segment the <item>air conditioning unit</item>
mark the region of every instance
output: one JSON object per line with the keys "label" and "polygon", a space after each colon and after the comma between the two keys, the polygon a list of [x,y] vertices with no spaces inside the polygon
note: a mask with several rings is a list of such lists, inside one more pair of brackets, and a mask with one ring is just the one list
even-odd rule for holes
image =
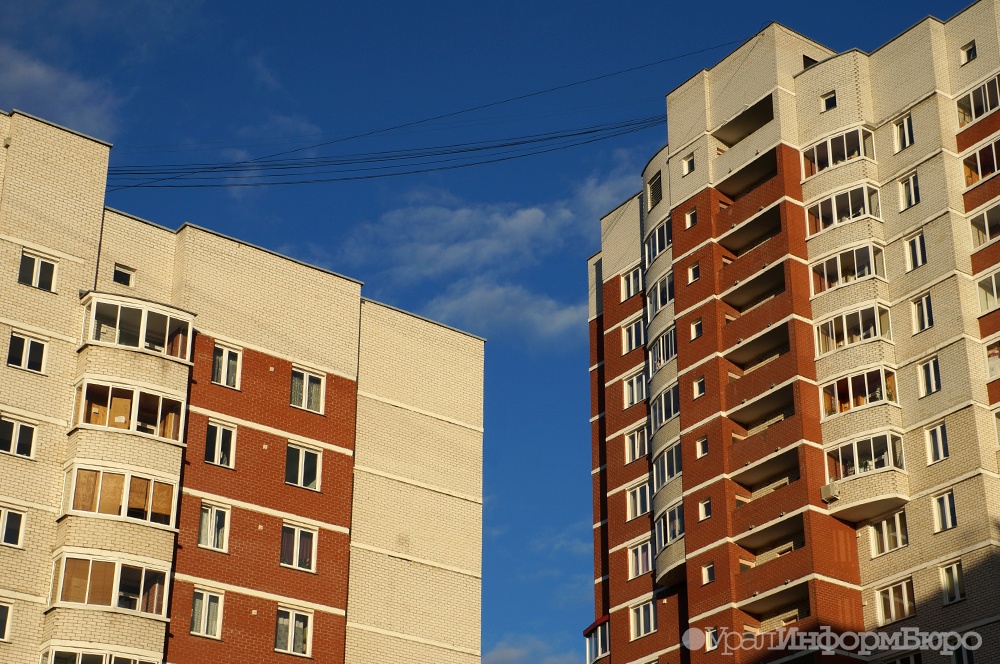
{"label": "air conditioning unit", "polygon": [[821,497],[824,502],[829,503],[839,499],[840,495],[839,486],[835,483],[831,483],[821,488]]}

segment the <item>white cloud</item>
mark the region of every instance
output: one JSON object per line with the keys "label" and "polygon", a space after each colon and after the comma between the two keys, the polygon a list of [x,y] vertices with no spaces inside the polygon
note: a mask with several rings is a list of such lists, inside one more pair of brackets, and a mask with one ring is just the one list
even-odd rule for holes
{"label": "white cloud", "polygon": [[567,652],[557,652],[555,648],[545,641],[535,636],[507,636],[498,643],[483,656],[483,664],[579,664],[580,656],[579,651]]}
{"label": "white cloud", "polygon": [[592,539],[592,527],[586,523],[578,523],[567,527],[556,533],[548,533],[534,539],[532,545],[535,550],[558,554],[591,555],[593,546]]}
{"label": "white cloud", "polygon": [[16,108],[98,138],[107,140],[113,138],[117,127],[116,114],[122,100],[103,82],[90,80],[48,64],[7,44],[0,43],[0,77],[3,81],[5,102]]}

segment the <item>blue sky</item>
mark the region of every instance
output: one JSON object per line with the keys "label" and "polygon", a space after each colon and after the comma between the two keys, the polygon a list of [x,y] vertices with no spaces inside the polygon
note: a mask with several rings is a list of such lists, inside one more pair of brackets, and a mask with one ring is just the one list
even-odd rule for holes
{"label": "blue sky", "polygon": [[[295,149],[294,157],[320,157],[506,139],[663,114],[664,94],[774,20],[834,49],[873,49],[929,14],[948,19],[965,3],[913,1],[651,3],[584,0],[470,2],[460,1],[349,3],[33,1],[5,5],[0,31],[0,108],[22,110],[113,142],[111,166],[235,162]],[[132,188],[108,192],[107,205],[170,227],[192,222],[363,280],[365,296],[432,317],[487,337],[486,390],[483,652],[485,664],[565,664],[583,661],[581,630],[592,620],[592,586],[585,259],[599,248],[599,217],[640,188],[640,169],[667,138],[663,125],[572,149],[482,166],[387,178],[259,188]],[[545,94],[391,131],[381,130],[664,60],[668,62]]]}

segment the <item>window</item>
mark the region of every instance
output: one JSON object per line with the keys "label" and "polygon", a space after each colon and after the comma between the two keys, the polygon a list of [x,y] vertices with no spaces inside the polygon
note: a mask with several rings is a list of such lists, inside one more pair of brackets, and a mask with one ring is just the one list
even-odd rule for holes
{"label": "window", "polygon": [[[975,664],[973,652],[963,646],[952,652],[951,659],[951,664]],[[919,662],[915,663],[919,664]]]}
{"label": "window", "polygon": [[643,345],[643,340],[644,324],[641,318],[633,322],[623,325],[622,329],[623,343],[623,355]]}
{"label": "window", "polygon": [[46,343],[12,332],[8,350],[7,365],[39,373],[43,372],[43,365]]}
{"label": "window", "polygon": [[648,483],[636,487],[628,491],[628,519],[633,519],[649,512],[651,506],[650,497],[650,487]]}
{"label": "window", "polygon": [[685,213],[685,228],[691,228],[697,224],[697,208],[693,208]]}
{"label": "window", "polygon": [[213,354],[212,377],[212,382],[234,388],[239,388],[239,381],[241,365],[241,352],[236,349],[216,344]]}
{"label": "window", "polygon": [[687,268],[688,280],[688,285],[700,279],[700,266],[699,262],[695,262]]}
{"label": "window", "polygon": [[648,440],[646,430],[643,426],[630,432],[625,435],[626,451],[626,463],[630,463],[647,455],[649,451],[648,446]]}
{"label": "window", "polygon": [[700,437],[696,442],[696,458],[702,458],[708,454],[708,437]]}
{"label": "window", "polygon": [[[1000,340],[987,344],[987,357],[988,379],[992,380],[1000,376]],[[3,451],[3,436],[0,432],[0,451]],[[2,425],[3,421],[0,421],[0,425]]]}
{"label": "window", "polygon": [[642,272],[641,268],[637,267],[625,274],[621,277],[622,293],[622,302],[639,293],[642,289]]}
{"label": "window", "polygon": [[702,582],[703,585],[714,582],[715,578],[714,563],[709,563],[702,566],[701,570]]}
{"label": "window", "polygon": [[906,258],[907,272],[923,265],[927,262],[925,239],[922,232],[916,235],[911,237],[906,240]]}
{"label": "window", "polygon": [[882,306],[872,306],[833,317],[817,325],[817,338],[819,357],[844,347],[879,338],[891,340],[889,308]]}
{"label": "window", "polygon": [[958,99],[957,104],[959,127],[975,121],[995,110],[1000,104],[1000,95],[998,95],[997,78],[993,77]]}
{"label": "window", "polygon": [[923,397],[938,391],[941,389],[941,382],[938,357],[934,356],[925,362],[918,364],[918,370],[920,378],[920,395]]}
{"label": "window", "polygon": [[826,417],[868,404],[886,401],[896,403],[895,378],[893,371],[885,369],[876,369],[866,372],[844,377],[821,388],[824,413]]}
{"label": "window", "polygon": [[662,309],[674,300],[674,282],[672,272],[668,272],[665,276],[661,277],[649,292],[647,306],[649,313],[649,321]]}
{"label": "window", "polygon": [[960,561],[956,561],[941,568],[941,578],[944,604],[948,604],[956,602],[964,598],[964,583],[962,571],[962,566]]}
{"label": "window", "polygon": [[710,518],[712,515],[711,498],[707,498],[699,501],[699,520],[704,520]]}
{"label": "window", "polygon": [[651,400],[650,405],[650,433],[657,431],[664,424],[671,419],[679,414],[679,390],[676,383],[662,392]]}
{"label": "window", "polygon": [[624,390],[624,407],[628,408],[642,401],[645,397],[645,391],[646,385],[645,376],[641,372],[623,380]]}
{"label": "window", "polygon": [[870,186],[861,186],[834,195],[824,199],[810,206],[807,211],[807,228],[809,236],[814,235],[833,226],[869,216],[878,218],[880,214],[880,207],[878,190]]}
{"label": "window", "polygon": [[921,332],[933,326],[933,311],[930,293],[925,293],[912,302],[914,334]]}
{"label": "window", "polygon": [[835,481],[889,467],[903,469],[902,442],[900,436],[883,434],[836,447],[827,452],[829,481]]}
{"label": "window", "polygon": [[293,368],[291,378],[291,398],[290,402],[292,406],[320,413],[323,409],[323,386],[325,376],[312,373],[302,369]]}
{"label": "window", "polygon": [[873,557],[898,549],[908,544],[908,537],[905,511],[901,511],[871,524],[871,529]]}
{"label": "window", "polygon": [[999,141],[990,143],[971,153],[963,159],[963,169],[965,177],[965,185],[969,187],[997,172],[998,157],[1000,157],[1000,146]]}
{"label": "window", "polygon": [[181,359],[189,358],[190,321],[131,302],[88,300],[85,304],[86,329],[88,333],[87,341],[145,350]]}
{"label": "window", "polygon": [[648,189],[649,203],[648,210],[653,208],[663,199],[662,190],[661,172],[657,171],[653,177],[649,180]]}
{"label": "window", "polygon": [[681,166],[682,176],[685,176],[695,170],[695,157],[694,153],[691,153],[682,158],[681,162]]}
{"label": "window", "polygon": [[707,627],[705,630],[705,651],[712,651],[718,648],[720,639],[719,638],[718,629],[715,627]]}
{"label": "window", "polygon": [[316,531],[302,527],[283,523],[280,556],[280,565],[288,566],[310,571],[315,571],[315,556],[318,537]]}
{"label": "window", "polygon": [[857,128],[844,133],[824,140],[810,147],[803,152],[804,164],[804,176],[808,178],[830,167],[863,156],[874,160],[874,145],[872,132],[862,128]]}
{"label": "window", "polygon": [[321,461],[321,452],[289,443],[286,452],[286,465],[285,482],[294,485],[310,489],[319,490]]}
{"label": "window", "polygon": [[0,506],[0,544],[17,547],[21,546],[22,540],[24,517],[22,513],[8,509]]}
{"label": "window", "polygon": [[653,463],[654,493],[660,489],[665,484],[680,474],[682,469],[681,458],[681,451],[680,442],[673,444],[655,458]]}
{"label": "window", "polygon": [[960,64],[963,65],[977,58],[976,42],[974,40],[960,48]]}
{"label": "window", "polygon": [[677,503],[668,509],[664,515],[656,519],[654,523],[654,533],[657,553],[665,547],[677,540],[684,535],[684,526],[683,503]]}
{"label": "window", "polygon": [[693,398],[696,399],[704,395],[706,391],[705,377],[701,376],[693,381]]}
{"label": "window", "polygon": [[633,640],[647,635],[657,630],[657,622],[654,601],[649,601],[640,605],[632,607],[630,611],[631,617],[631,634]]}
{"label": "window", "polygon": [[701,318],[699,318],[690,323],[691,337],[692,341],[702,336],[703,332],[703,323]]}
{"label": "window", "polygon": [[190,632],[199,636],[220,637],[221,628],[223,594],[195,588],[193,594],[191,625]]}
{"label": "window", "polygon": [[133,656],[114,653],[87,651],[67,650],[64,646],[57,649],[43,651],[41,664],[99,664],[159,664],[159,660],[155,662],[149,660],[139,659]]}
{"label": "window", "polygon": [[914,172],[899,181],[900,203],[900,210],[905,210],[915,205],[920,202],[919,189],[917,173]]}
{"label": "window", "polygon": [[636,546],[629,549],[629,567],[630,573],[629,578],[631,579],[650,572],[652,569],[652,544],[650,540],[646,541]]}
{"label": "window", "polygon": [[279,607],[277,613],[275,643],[275,650],[279,652],[292,653],[309,656],[311,647],[310,621],[312,617],[310,613],[283,607]]}
{"label": "window", "polygon": [[602,657],[606,656],[610,653],[609,644],[609,622],[604,622],[596,627],[587,637],[587,649],[588,663],[591,663]]}
{"label": "window", "polygon": [[951,529],[957,526],[957,517],[953,492],[949,491],[934,497],[935,532],[939,532]]}
{"label": "window", "polygon": [[205,456],[205,462],[229,468],[234,468],[234,455],[236,431],[235,427],[209,421],[207,428]]}
{"label": "window", "polygon": [[915,607],[913,587],[911,578],[891,586],[877,591],[880,625],[884,625],[907,617],[913,614]]}
{"label": "window", "polygon": [[93,469],[81,468],[75,470],[71,508],[74,512],[85,512],[113,516],[117,516],[169,526],[173,524],[174,485],[123,471],[105,471]]}
{"label": "window", "polygon": [[644,248],[646,266],[649,267],[656,258],[672,244],[672,228],[670,219],[668,218],[657,226],[645,241]]}
{"label": "window", "polygon": [[165,615],[166,572],[118,561],[93,560],[88,558],[68,557],[55,561],[56,580],[54,589],[61,589],[57,601],[67,603],[78,603],[99,606],[114,606],[121,609],[161,616]]}
{"label": "window", "polygon": [[1000,205],[994,205],[994,206],[972,217],[971,222],[973,245],[977,248],[1000,237]]}
{"label": "window", "polygon": [[885,278],[883,248],[873,245],[867,245],[832,256],[812,266],[813,288],[813,294],[817,295],[833,288],[874,276]]}
{"label": "window", "polygon": [[837,107],[837,99],[835,90],[821,96],[821,112],[825,112],[833,109]]}
{"label": "window", "polygon": [[0,452],[31,459],[33,452],[33,444],[35,431],[34,427],[25,423],[5,418],[0,418]]}
{"label": "window", "polygon": [[912,117],[908,114],[894,123],[894,128],[895,150],[898,152],[912,145],[914,141],[912,121]]}
{"label": "window", "polygon": [[131,288],[134,284],[135,269],[116,263],[114,265],[112,279],[114,283]]}
{"label": "window", "polygon": [[949,453],[946,426],[944,422],[938,424],[925,430],[927,442],[928,464],[936,463],[949,457]]}
{"label": "window", "polygon": [[203,501],[201,505],[198,538],[198,546],[225,552],[228,548],[228,530],[229,508],[207,503]]}
{"label": "window", "polygon": [[56,262],[52,259],[47,259],[40,256],[26,251],[22,251],[18,275],[18,282],[25,285],[30,286],[46,291],[54,291],[55,279],[55,268]]}
{"label": "window", "polygon": [[980,303],[980,310],[981,314],[985,313],[994,309],[1000,304],[998,300],[998,295],[1000,295],[1000,271],[983,279],[978,282],[978,287]]}
{"label": "window", "polygon": [[0,604],[0,641],[9,641],[11,606],[4,604]]}
{"label": "window", "polygon": [[175,440],[179,439],[183,406],[181,401],[129,387],[88,382],[78,388],[77,393],[80,410],[77,414],[77,423],[118,429]]}
{"label": "window", "polygon": [[676,333],[675,328],[672,327],[655,339],[649,347],[650,377],[654,374],[670,360],[674,358],[677,354]]}

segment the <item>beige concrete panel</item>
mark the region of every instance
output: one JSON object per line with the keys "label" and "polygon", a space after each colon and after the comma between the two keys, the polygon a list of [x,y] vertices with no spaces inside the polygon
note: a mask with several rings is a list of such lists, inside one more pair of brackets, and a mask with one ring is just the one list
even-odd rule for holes
{"label": "beige concrete panel", "polygon": [[429,662],[444,664],[478,664],[481,660],[480,656],[457,651],[433,645],[364,630],[347,625],[346,636],[345,664],[370,664],[374,662],[391,662],[401,664],[425,664]]}
{"label": "beige concrete panel", "polygon": [[350,622],[445,644],[478,651],[480,646],[481,583],[479,579],[362,549],[354,548],[352,552],[347,618]]}
{"label": "beige concrete panel", "polygon": [[[709,74],[706,69],[698,72],[667,95],[667,134],[672,146],[686,146],[689,141],[709,129],[708,108],[708,98]],[[671,201],[684,200],[671,193]],[[679,169],[679,166],[675,166],[670,170]]]}
{"label": "beige concrete panel", "polygon": [[877,277],[860,280],[828,290],[812,298],[811,305],[813,320],[818,321],[824,320],[834,313],[854,308],[856,303],[866,302],[876,300],[888,301],[888,284],[883,280]]}
{"label": "beige concrete panel", "polygon": [[890,403],[881,404],[852,409],[846,412],[826,418],[821,425],[823,444],[829,444],[843,442],[862,437],[864,433],[893,427],[902,428],[901,415],[899,407]]}
{"label": "beige concrete panel", "polygon": [[798,122],[797,102],[793,92],[794,86],[786,90],[776,89],[773,93],[775,118],[780,127],[780,132],[783,142],[800,149]]}
{"label": "beige concrete panel", "polygon": [[357,372],[357,348],[360,299],[360,284],[322,270],[192,226],[185,226],[178,233],[174,275],[174,305],[198,314],[196,327],[265,349],[281,349],[282,354],[300,361],[336,371],[353,378]]}
{"label": "beige concrete panel", "polygon": [[[943,35],[936,40],[950,86],[947,90],[956,96],[983,82],[1000,68],[1000,44],[998,44],[998,24],[1000,20],[995,3],[987,1],[973,4],[950,20],[941,31]],[[977,58],[962,65],[960,48],[974,40],[976,44]]]}
{"label": "beige concrete panel", "polygon": [[135,613],[112,610],[81,608],[57,607],[46,614],[43,629],[43,638],[64,641],[78,641],[154,651],[162,651],[167,622]]}
{"label": "beige concrete panel", "polygon": [[932,42],[943,38],[943,34],[936,22],[925,20],[883,46],[871,56],[871,75],[869,84],[872,91],[875,121],[881,121],[896,115],[918,99],[933,91],[938,84]]}
{"label": "beige concrete panel", "polygon": [[175,393],[186,394],[190,370],[189,365],[179,362],[164,355],[138,350],[89,344],[78,353],[77,375],[107,376],[109,381],[124,382],[132,384],[156,386]]}
{"label": "beige concrete panel", "polygon": [[481,570],[482,548],[482,505],[466,500],[365,472],[355,472],[352,523],[352,543],[358,543],[479,574]]}
{"label": "beige concrete panel", "polygon": [[884,245],[884,225],[879,219],[871,218],[865,218],[854,221],[850,221],[835,225],[812,236],[807,242],[807,246],[810,260],[815,260],[822,256],[829,256],[840,248],[854,246],[867,241],[882,245]]}
{"label": "beige concrete panel", "polygon": [[[126,296],[137,297],[168,304],[173,301],[174,257],[177,237],[174,232],[108,209],[105,214],[96,290]],[[131,287],[121,285],[112,281],[116,263],[136,270]]]}
{"label": "beige concrete panel", "polygon": [[[802,186],[804,201],[812,202],[868,181],[874,183],[879,182],[879,168],[876,162],[864,157],[859,157],[828,168],[804,181]],[[884,199],[887,195],[883,190],[880,194],[880,203],[882,207],[882,217],[885,218],[885,203]],[[804,149],[816,144],[816,141],[803,145]]]}
{"label": "beige concrete panel", "polygon": [[[914,105],[909,105],[899,108],[897,112],[886,119],[886,123],[875,129],[875,150],[880,172],[886,177],[914,169],[922,162],[942,147],[942,142],[950,139],[950,149],[955,150],[954,103],[939,94],[935,94]],[[913,132],[913,143],[902,149],[897,149],[896,125],[906,115],[910,115]],[[949,124],[942,125],[943,118],[942,105],[950,105]]]}
{"label": "beige concrete panel", "polygon": [[483,422],[483,392],[484,344],[482,340],[404,312],[370,301],[364,301],[361,314],[361,343],[358,378],[358,390],[441,417],[450,418],[467,425],[481,427]]}
{"label": "beige concrete panel", "polygon": [[[868,77],[867,56],[855,49],[832,57],[806,70],[796,78],[797,109],[799,128],[799,142],[805,148],[826,137],[837,133],[853,125],[873,122],[867,97]],[[836,92],[836,108],[824,111],[821,97],[831,92]]]}
{"label": "beige concrete panel", "polygon": [[603,313],[603,296],[602,259],[600,253],[588,259],[588,320],[592,319],[598,315]]}
{"label": "beige concrete panel", "polygon": [[54,513],[44,510],[29,508],[14,502],[10,499],[24,500],[21,494],[10,495],[5,485],[0,494],[0,506],[13,509],[23,514],[21,547],[0,546],[0,602],[3,598],[4,591],[21,593],[38,597],[47,597],[51,574],[52,544],[56,525]]}
{"label": "beige concrete panel", "polygon": [[601,218],[602,275],[605,281],[619,275],[629,266],[639,266],[642,248],[641,241],[641,195],[637,194]]}
{"label": "beige concrete panel", "polygon": [[[710,131],[742,112],[746,100],[759,100],[778,84],[778,69],[776,43],[776,33],[784,31],[776,24],[771,24],[727,56],[709,71],[708,100],[709,119],[708,126]],[[797,68],[801,69],[802,61],[799,56]],[[788,32],[784,40],[788,42]]]}
{"label": "beige concrete panel", "polygon": [[818,62],[826,59],[835,54],[835,52],[783,26],[775,24],[773,36],[777,62],[778,84],[790,90],[795,90],[796,77],[805,69],[804,55]]}
{"label": "beige concrete panel", "polygon": [[482,496],[482,434],[464,427],[439,420],[409,410],[361,396],[358,400],[358,413],[355,461],[357,465],[375,469],[388,474],[401,477],[470,496]]}
{"label": "beige concrete panel", "polygon": [[[878,339],[839,349],[817,360],[816,365],[817,382],[825,383],[834,377],[839,376],[851,371],[855,367],[868,366],[876,364],[888,366],[896,366],[896,355],[895,348],[892,343]],[[859,303],[858,308],[864,307],[866,303]]]}
{"label": "beige concrete panel", "polygon": [[78,547],[101,550],[129,555],[149,557],[169,563],[173,560],[175,534],[170,530],[123,519],[115,519],[98,516],[79,516],[70,514],[61,518],[56,529],[54,544],[55,548],[64,547]]}
{"label": "beige concrete panel", "polygon": [[[991,469],[996,467],[996,434],[992,414],[981,406],[969,406],[911,431],[903,436],[905,466],[910,477],[910,491],[916,494],[950,482],[956,478],[984,467]],[[931,464],[927,430],[941,422],[945,424],[949,450],[949,457]]]}
{"label": "beige concrete panel", "polygon": [[[953,277],[935,284],[925,291],[916,293],[912,300],[908,298],[892,307],[890,313],[893,337],[897,348],[897,361],[903,364],[927,355],[928,349],[934,348],[960,334],[968,334],[978,338],[975,314],[978,313],[978,301],[967,301],[968,288],[963,288],[963,281]],[[934,324],[931,328],[918,332],[915,325],[913,301],[925,293],[930,293]],[[985,350],[982,350],[982,363],[985,367]]]}
{"label": "beige concrete panel", "polygon": [[[642,174],[643,191],[642,196],[645,215],[644,232],[648,232],[670,213],[671,202],[669,191],[669,177],[667,159],[670,146],[665,146],[654,155],[647,164]],[[649,208],[650,201],[648,196],[650,180],[658,173],[661,177],[662,199],[654,208]]]}
{"label": "beige concrete panel", "polygon": [[15,497],[22,501],[40,505],[57,506],[62,484],[62,466],[66,457],[65,446],[66,428],[46,423],[40,423],[35,426],[34,441],[34,457],[28,458],[6,454],[0,454],[0,501],[3,496]]}
{"label": "beige concrete panel", "polygon": [[67,443],[67,459],[90,463],[109,462],[113,464],[128,464],[160,473],[168,477],[178,477],[181,465],[182,447],[148,436],[111,429],[89,428],[78,427],[71,431]]}
{"label": "beige concrete panel", "polygon": [[18,600],[14,600],[3,595],[4,591],[0,588],[0,602],[10,606],[12,618],[10,626],[9,642],[0,642],[0,660],[6,664],[38,664],[38,646],[42,641],[43,610],[47,607],[43,604]]}
{"label": "beige concrete panel", "polygon": [[[0,322],[0,341],[4,362],[0,366],[0,404],[67,421],[70,411],[66,405],[72,398],[72,379],[75,369],[74,344],[58,339],[44,337],[27,332],[19,326],[15,329]],[[46,345],[43,362],[43,374],[6,365],[6,360],[12,329],[29,338],[43,341]]]}
{"label": "beige concrete panel", "polygon": [[[972,399],[988,404],[986,389],[986,366],[980,344],[963,338],[935,352],[928,352],[909,363],[901,362],[896,375],[899,402],[903,409],[903,425],[908,427],[933,418]],[[934,356],[938,358],[941,381],[941,390],[924,396],[920,396],[920,373],[919,364]]]}
{"label": "beige concrete panel", "polygon": [[923,223],[942,214],[946,209],[963,210],[964,206],[958,186],[962,181],[960,160],[945,154],[939,154],[931,159],[922,163],[916,168],[920,195],[920,202],[906,209],[901,209],[900,181],[913,171],[892,175],[887,173],[881,192],[882,217],[886,225],[886,236],[891,237],[918,230]]}

